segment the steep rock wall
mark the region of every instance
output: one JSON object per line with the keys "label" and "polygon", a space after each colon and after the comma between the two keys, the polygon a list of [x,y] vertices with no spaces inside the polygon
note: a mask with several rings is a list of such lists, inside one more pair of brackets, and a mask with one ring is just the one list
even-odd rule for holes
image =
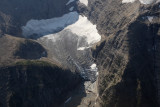
{"label": "steep rock wall", "polygon": [[[97,50],[92,51],[100,70],[99,77],[99,86],[98,84],[99,92],[99,101],[102,107],[146,107],[157,106],[157,95],[158,93],[157,88],[156,73],[154,69],[154,42],[156,39],[155,37],[158,33],[159,25],[154,24],[159,22],[159,8],[158,4],[144,5],[140,4],[138,1],[133,3],[126,4],[122,4],[121,0],[114,1],[112,0],[95,0],[89,2],[89,6],[88,8],[81,6],[78,10],[88,16],[90,20],[97,24],[97,28],[100,34],[105,36],[104,41],[100,46],[97,46]],[[150,16],[154,16],[153,20],[150,20]]]}

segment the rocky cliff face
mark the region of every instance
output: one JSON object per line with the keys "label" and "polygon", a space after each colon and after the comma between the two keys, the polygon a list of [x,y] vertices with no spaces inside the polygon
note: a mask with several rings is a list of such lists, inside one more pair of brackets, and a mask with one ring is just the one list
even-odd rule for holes
{"label": "rocky cliff face", "polygon": [[[44,60],[49,61],[58,62],[74,71],[83,71],[87,72],[89,76],[93,77],[99,74],[97,82],[98,91],[97,95],[87,94],[87,97],[83,99],[80,106],[113,107],[159,107],[158,103],[160,102],[159,81],[160,76],[159,69],[160,71],[159,54],[159,37],[160,35],[159,4],[158,0],[132,0],[128,3],[127,0],[88,0],[88,6],[84,3],[74,1],[62,0],[45,0],[37,1],[39,0],[20,1],[16,0],[14,1],[2,0],[0,6],[0,30],[1,34],[5,33],[17,36],[36,39],[37,43],[23,40],[17,51],[10,51],[15,54],[6,54],[6,57],[11,56],[22,59],[38,59],[42,57],[48,57]],[[57,95],[56,96],[61,96],[61,94],[66,91],[71,90],[65,83],[59,84],[56,83],[52,80],[42,76],[40,80],[41,75],[46,75],[50,74],[50,70],[47,68],[43,70],[43,66],[26,66],[35,69],[42,69],[33,73],[29,70],[24,70],[24,73],[28,73],[31,74],[31,78],[28,77],[31,81],[24,86],[19,83],[17,79],[15,81],[22,89],[29,86],[28,90],[23,90],[26,95],[22,92],[15,88],[10,88],[13,82],[5,78],[5,83],[9,82],[9,94],[5,94],[7,100],[0,102],[1,105],[7,105],[14,107],[15,103],[14,99],[16,99],[16,104],[23,106],[31,102],[32,105],[38,106],[60,106],[58,104],[64,101],[63,97],[53,101],[57,104],[50,103],[54,100],[56,91],[55,87],[62,87],[62,93]],[[92,30],[96,32],[90,21],[95,24],[98,31],[102,38],[98,45],[94,48],[90,49],[91,45],[85,41],[88,39],[87,35],[91,36]],[[11,76],[15,74],[18,79],[17,71],[23,72],[23,65],[20,68],[16,66],[2,69],[2,74]],[[64,80],[65,81],[68,77],[72,87],[76,86],[77,81],[74,82],[72,76],[78,76],[68,72],[68,75]],[[7,51],[11,50],[10,45],[5,45],[9,43],[3,41],[6,36],[1,38],[1,47],[8,46]],[[54,90],[46,91],[50,89],[45,81],[50,81],[55,85],[50,87]],[[76,99],[68,105],[77,106],[72,103],[82,100],[76,96],[72,96]],[[66,21],[63,19],[65,15],[69,14],[74,11],[76,11],[72,17],[68,16]],[[99,73],[97,72],[97,68],[91,69],[90,64],[97,63]],[[63,70],[59,69],[60,73],[59,76],[66,75]],[[37,79],[36,83],[32,84],[32,76]],[[54,30],[55,19],[59,26]],[[15,40],[13,47],[17,49],[17,40]],[[2,53],[5,57],[4,49],[1,48],[0,54]],[[37,84],[39,85],[35,88],[30,88],[29,85],[33,86]],[[29,52],[31,47],[35,47],[33,52]],[[86,73],[82,72],[81,76],[86,77]],[[45,99],[49,98],[49,100],[42,101],[42,95]],[[10,59],[14,62],[12,57],[8,57],[8,63]],[[37,94],[31,94],[36,90],[41,90],[35,93]],[[41,100],[43,105],[37,105]],[[55,78],[55,74],[54,74],[49,78]],[[17,72],[10,73],[13,69]],[[30,99],[35,99],[35,102],[30,101]],[[52,96],[46,96],[50,92]],[[93,30],[87,29],[92,26]],[[57,80],[61,83],[61,78]],[[43,84],[38,82],[41,81],[45,83]],[[84,38],[79,36],[83,34]],[[44,23],[48,23],[49,27]],[[26,35],[24,35],[24,28]],[[43,72],[47,70],[46,74]],[[53,25],[49,23],[51,21]],[[23,81],[26,81],[24,77]]]}
{"label": "rocky cliff face", "polygon": [[139,1],[133,3],[123,4],[121,0],[114,1],[112,0],[104,1],[100,1],[94,0],[96,1],[90,1],[89,7],[84,11],[83,7],[79,8],[81,12],[85,12],[85,14],[89,16],[90,20],[97,24],[97,28],[101,34],[105,35],[104,41],[97,49],[93,51],[93,54],[99,67],[100,72],[99,79],[99,84],[98,86],[99,90],[99,94],[101,106],[106,107],[144,107],[159,106],[156,104],[160,101],[157,99],[158,95],[157,86],[159,86],[156,79],[157,71],[159,65],[158,61],[155,67],[155,61],[157,61],[157,56],[155,59],[155,54],[157,50],[157,43],[159,32],[159,4],[146,5],[142,5]]}

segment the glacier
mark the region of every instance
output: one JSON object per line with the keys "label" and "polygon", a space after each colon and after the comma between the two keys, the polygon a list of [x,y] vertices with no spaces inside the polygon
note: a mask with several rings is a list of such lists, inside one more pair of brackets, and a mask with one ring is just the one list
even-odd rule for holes
{"label": "glacier", "polygon": [[[80,37],[85,38],[85,39],[88,44],[84,46],[80,47],[77,47],[78,50],[83,50],[87,48],[88,47],[90,47],[101,40],[101,36],[98,33],[97,28],[96,30],[96,25],[93,25],[87,18],[87,17],[80,15],[75,11],[76,12],[71,12],[62,16],[62,17],[55,18],[43,20],[31,20],[27,22],[26,26],[24,26],[22,27],[23,35],[26,37],[30,37],[32,34],[34,37],[34,34],[50,38],[51,40],[51,37],[54,42],[58,37],[55,35],[59,35],[60,32],[63,32],[67,30],[71,32],[77,36]],[[55,32],[59,30],[62,30],[57,33]],[[86,48],[81,48],[84,47]],[[47,35],[48,34],[50,35]]]}
{"label": "glacier", "polygon": [[36,20],[32,19],[28,21],[26,25],[22,27],[23,36],[28,37],[35,34],[39,35],[43,35],[42,36],[47,34],[54,33],[57,31],[61,30],[67,26],[74,23],[78,20],[79,16],[80,15],[76,12],[71,12],[67,14],[66,14],[61,17],[48,19]]}

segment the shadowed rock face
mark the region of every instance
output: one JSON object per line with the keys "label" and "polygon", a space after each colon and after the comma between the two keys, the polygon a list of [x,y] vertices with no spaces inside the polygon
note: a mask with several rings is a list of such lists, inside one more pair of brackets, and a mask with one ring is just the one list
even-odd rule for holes
{"label": "shadowed rock face", "polygon": [[18,57],[22,59],[39,59],[43,57],[47,57],[47,53],[45,49],[39,44],[35,42],[27,40],[25,40],[23,44],[22,42],[16,51],[15,53],[14,51],[14,56]]}
{"label": "shadowed rock face", "polygon": [[46,62],[42,61],[21,61],[14,65],[8,67],[4,67],[0,68],[0,74],[1,72],[0,79],[0,101],[1,107],[58,107],[65,102],[65,101],[68,97],[67,96],[68,92],[74,90],[75,86],[81,82],[81,80],[80,76],[76,75],[77,74],[71,72],[68,70],[64,70],[56,66]]}
{"label": "shadowed rock face", "polygon": [[19,38],[8,35],[6,35],[0,38],[0,66],[8,65],[15,62],[16,61],[22,59],[39,59],[43,57],[47,57],[47,53],[46,49],[43,48],[45,47],[43,47],[38,43],[36,41],[23,39],[24,38]]}
{"label": "shadowed rock face", "polygon": [[[126,67],[124,62],[125,62],[124,57],[126,56],[113,55],[113,59],[107,63],[111,64],[107,66],[103,64],[103,68],[105,68],[105,70],[100,72],[99,83],[99,91],[101,96],[102,102],[102,106],[107,107],[114,106],[118,105],[118,107],[144,107],[157,106],[157,94],[156,89],[157,87],[155,77],[156,79],[156,73],[154,69],[154,54],[153,45],[154,41],[153,27],[154,26],[158,28],[160,26],[154,24],[149,26],[145,24],[136,21],[129,26],[129,31],[127,34],[127,40],[129,43],[129,59],[127,64]],[[102,53],[100,52],[101,54],[98,55],[98,57],[102,57]],[[122,67],[126,68],[124,70]]]}

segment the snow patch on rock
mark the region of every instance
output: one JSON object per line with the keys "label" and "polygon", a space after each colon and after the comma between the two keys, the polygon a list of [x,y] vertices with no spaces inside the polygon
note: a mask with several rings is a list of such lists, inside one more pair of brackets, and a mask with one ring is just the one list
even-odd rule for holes
{"label": "snow patch on rock", "polygon": [[68,29],[73,33],[79,36],[84,37],[85,37],[87,42],[88,42],[89,45],[92,45],[100,41],[101,39],[101,37],[98,33],[97,28],[96,30],[96,25],[93,25],[87,18],[87,17],[79,15],[79,18],[77,22],[71,25],[70,25],[64,29]]}
{"label": "snow patch on rock", "polygon": [[154,17],[152,16],[147,16],[148,19],[151,23],[153,21]]}
{"label": "snow patch on rock", "polygon": [[91,47],[80,47],[76,50],[82,51],[89,48]]}
{"label": "snow patch on rock", "polygon": [[[147,4],[157,3],[160,2],[160,0],[139,0],[140,2],[140,3],[148,5]],[[122,0],[122,3],[132,3],[138,0]]]}
{"label": "snow patch on rock", "polygon": [[88,0],[79,0],[79,1],[87,6],[88,6]]}
{"label": "snow patch on rock", "polygon": [[122,3],[132,3],[136,1],[137,0],[122,0]]}
{"label": "snow patch on rock", "polygon": [[[87,6],[88,6],[88,0],[79,0],[79,2]],[[68,5],[76,0],[70,0],[65,4]]]}
{"label": "snow patch on rock", "polygon": [[93,70],[98,70],[97,65],[95,63],[91,65],[90,68]]}
{"label": "snow patch on rock", "polygon": [[143,4],[150,4],[156,1],[157,0],[138,0]]}

